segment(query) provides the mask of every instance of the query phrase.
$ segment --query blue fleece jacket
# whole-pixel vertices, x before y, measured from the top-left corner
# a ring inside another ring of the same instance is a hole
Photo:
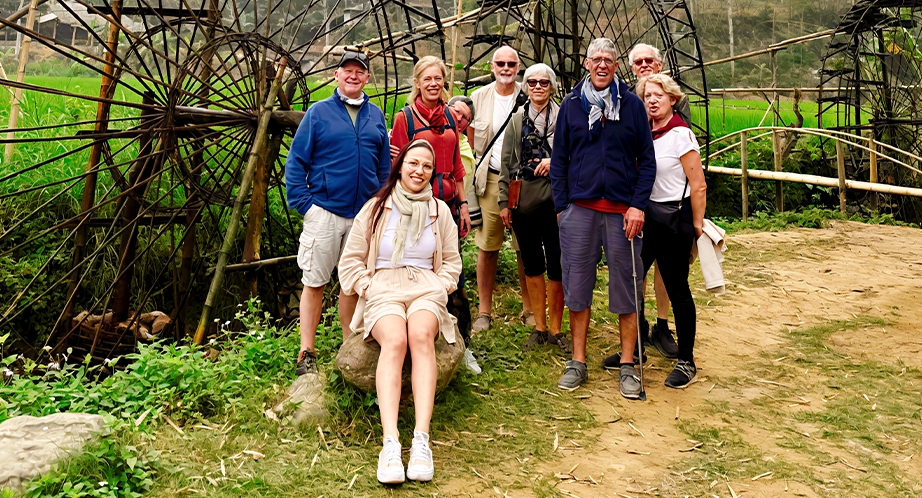
[[[629,90],[627,85],[615,79],[611,86],[612,97],[616,98],[620,87],[621,102],[619,121],[603,121],[600,134],[594,138],[590,132],[587,105],[581,100],[582,81],[563,100],[558,115],[549,174],[556,211],[561,213],[572,201],[602,199],[623,203],[641,210],[646,208],[655,179],[656,171],[655,154],[651,131],[643,103]]]
[[[391,166],[388,135],[383,112],[365,97],[354,126],[344,103],[339,98],[338,90],[334,95],[316,103],[308,109],[295,134],[286,162],[285,174],[288,205],[302,216],[315,204],[339,216],[353,219],[366,201],[376,193],[387,179]]]

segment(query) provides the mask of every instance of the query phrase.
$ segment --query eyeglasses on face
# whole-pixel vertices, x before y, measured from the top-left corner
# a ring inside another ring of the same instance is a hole
[[[539,86],[542,88],[547,88],[551,85],[551,81],[546,79],[540,80],[530,79],[526,81],[527,85],[531,88],[536,88],[534,87]]]
[[[434,167],[431,163],[427,162],[422,163],[414,159],[407,160],[405,159],[402,164],[412,170],[416,170],[421,168],[425,172],[429,172],[433,171]]]
[[[640,67],[646,64],[646,65],[650,65],[652,66],[656,61],[656,59],[651,57],[646,57],[648,58],[639,58],[634,60],[633,63],[635,66]]]
[[[595,66],[598,66],[603,64],[610,67],[614,66],[615,62],[613,59],[605,57],[591,57],[587,59]]]
[[[493,61],[493,64],[500,68],[506,67],[510,68],[514,68],[518,66],[518,61]]]

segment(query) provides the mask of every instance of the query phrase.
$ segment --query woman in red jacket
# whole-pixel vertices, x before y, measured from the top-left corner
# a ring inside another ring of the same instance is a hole
[[[443,61],[435,56],[425,56],[420,59],[414,67],[413,86],[407,100],[407,107],[395,116],[391,136],[391,152],[398,151],[413,140],[422,139],[430,143],[436,154],[435,162],[438,168],[433,175],[433,192],[435,196],[449,205],[458,218],[459,233],[462,238],[470,231],[470,217],[465,196],[463,179],[465,172],[460,153],[457,125],[446,105],[450,95],[446,89],[447,69]],[[412,121],[408,123],[408,113]]]

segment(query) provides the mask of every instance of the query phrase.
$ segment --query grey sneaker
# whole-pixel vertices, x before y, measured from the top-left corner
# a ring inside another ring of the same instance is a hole
[[[299,353],[296,365],[296,375],[301,376],[308,373],[316,373],[317,371],[315,353],[309,350],[301,350]]]
[[[521,318],[523,323],[525,327],[531,328],[536,326],[536,321],[534,317],[534,313],[531,311],[523,311]]]
[[[628,399],[639,399],[642,389],[642,385],[633,365],[624,365],[620,367],[619,383],[622,396]]]
[[[677,358],[678,352],[678,347],[669,327],[661,328],[655,324],[650,331],[650,342],[655,349],[663,356],[666,358],[673,359]]]
[[[537,345],[542,345],[548,343],[548,331],[539,331],[536,329],[531,332],[531,333],[524,345],[524,349],[527,351]]]
[[[481,374],[482,370],[473,354],[470,349],[466,349],[464,353],[463,361],[467,369],[476,374]]]
[[[555,335],[548,335],[547,342],[551,345],[556,345],[561,351],[566,354],[572,354],[572,344],[567,337],[565,333],[561,332]]]
[[[564,390],[571,391],[576,389],[587,380],[588,376],[587,368],[586,364],[572,359],[566,362],[566,367],[564,372],[558,383],[557,387]]]
[[[621,353],[619,352],[604,358],[602,367],[607,370],[616,370],[620,369],[621,363]],[[635,350],[633,357],[634,364],[640,363],[640,359]],[[643,358],[643,362],[645,365],[648,361],[648,356],[644,351]]]
[[[683,360],[679,360],[675,368],[667,377],[664,383],[664,385],[671,388],[680,389],[686,388],[696,377],[696,367],[693,362]]]
[[[475,333],[487,330],[491,327],[492,319],[490,315],[486,314],[480,314],[474,322],[472,326],[472,332]]]

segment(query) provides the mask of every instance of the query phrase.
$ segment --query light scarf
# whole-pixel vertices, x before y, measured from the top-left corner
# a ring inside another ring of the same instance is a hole
[[[581,93],[581,97],[587,101],[590,106],[589,113],[589,127],[592,134],[597,135],[600,130],[600,122],[603,115],[606,120],[619,121],[620,115],[621,96],[617,84],[617,78],[615,81],[615,87],[617,92],[617,100],[613,101],[610,86],[602,90],[596,90],[590,80],[588,75],[583,82]]]
[[[341,94],[338,94],[341,101],[345,103],[350,105],[359,107],[363,105],[367,96],[363,92],[362,96],[358,98],[354,99],[349,98]]]
[[[398,181],[391,195],[391,199],[400,215],[397,226],[394,243],[394,250],[391,261],[392,265],[395,269],[403,258],[408,238],[410,242],[408,246],[413,246],[419,242],[429,217],[428,209],[432,194],[431,185],[427,185],[421,192],[415,194],[407,192]]]

